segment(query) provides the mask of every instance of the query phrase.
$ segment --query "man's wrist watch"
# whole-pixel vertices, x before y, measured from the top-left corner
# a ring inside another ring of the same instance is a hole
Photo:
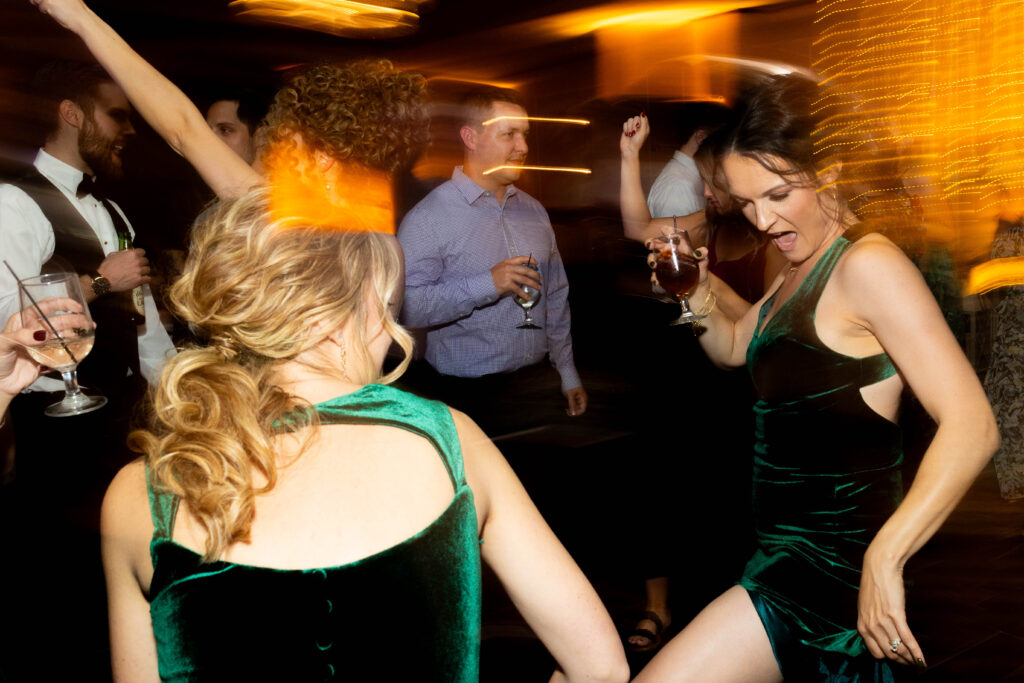
[[[93,292],[98,296],[101,296],[107,294],[111,291],[111,286],[108,279],[97,272],[94,271],[89,273],[92,280],[91,284]]]

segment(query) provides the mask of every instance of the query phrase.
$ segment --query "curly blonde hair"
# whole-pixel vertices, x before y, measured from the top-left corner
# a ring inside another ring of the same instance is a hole
[[[312,149],[324,152],[341,161],[350,161],[391,174],[412,164],[427,140],[428,118],[422,104],[427,84],[422,75],[396,69],[389,60],[358,60],[341,64],[321,64],[298,69],[278,92],[266,118],[268,148],[288,147],[297,132]]]
[[[262,188],[223,206],[193,233],[193,243],[183,276],[171,289],[168,300],[177,315],[209,336],[209,346],[186,349],[167,362],[150,396],[149,425],[130,434],[131,447],[145,454],[152,485],[180,497],[208,532],[203,561],[216,560],[232,543],[249,540],[256,495],[270,491],[276,484],[278,465],[274,437],[286,422],[305,446],[314,431],[316,416],[303,401],[272,384],[274,367],[314,348],[347,323],[357,332],[345,368],[335,368],[353,381],[390,383],[407,368],[412,345],[411,337],[389,314],[388,303],[400,296],[402,257],[393,236],[270,218],[268,192]],[[370,320],[380,319],[384,331],[403,349],[405,357],[395,370],[381,379],[364,338]],[[260,474],[267,484],[257,488],[252,481]]]

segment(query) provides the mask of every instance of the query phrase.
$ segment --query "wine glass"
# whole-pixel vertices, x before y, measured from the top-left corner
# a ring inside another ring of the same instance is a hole
[[[531,309],[540,298],[541,292],[535,288],[524,285],[522,287],[530,296],[529,300],[517,294],[514,299],[516,304],[523,308],[525,316],[523,324],[517,325],[517,329],[542,329],[531,316]],[[525,266],[539,273],[539,265],[528,261]]]
[[[95,325],[92,320],[77,275],[73,273],[48,273],[18,281],[22,312],[22,326],[29,328],[43,328],[46,336],[40,344],[25,348],[31,357],[38,362],[60,372],[65,384],[65,395],[63,400],[47,407],[44,411],[47,416],[60,417],[77,415],[93,411],[105,405],[108,400],[102,396],[89,396],[82,392],[77,381],[77,365],[93,348]],[[81,305],[81,311],[71,311],[52,305],[52,300],[61,298],[71,299]]]
[[[659,237],[652,240],[652,249],[656,250],[655,270],[659,285],[680,302],[682,312],[679,318],[671,322],[669,325],[692,324],[707,316],[698,315],[690,309],[688,295],[698,282],[699,278],[698,262],[694,255],[689,236],[686,230]]]

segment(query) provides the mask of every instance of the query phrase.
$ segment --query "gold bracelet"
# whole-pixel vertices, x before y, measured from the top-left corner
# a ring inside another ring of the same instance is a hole
[[[709,293],[701,310],[696,313],[700,318],[694,320],[691,327],[695,336],[698,336],[702,330],[702,319],[708,316],[714,309],[717,303],[717,297],[709,288]]]

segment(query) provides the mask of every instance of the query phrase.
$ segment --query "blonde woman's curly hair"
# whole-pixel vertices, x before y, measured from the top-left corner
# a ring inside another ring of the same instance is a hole
[[[403,265],[395,238],[375,232],[350,232],[342,226],[323,226],[269,218],[267,190],[261,189],[223,206],[196,230],[183,277],[170,289],[169,300],[174,313],[210,337],[209,346],[187,349],[168,360],[150,397],[149,425],[129,436],[132,448],[145,454],[152,484],[181,498],[208,533],[203,561],[214,561],[232,543],[249,540],[256,495],[269,491],[276,485],[277,465],[274,436],[281,432],[281,419],[291,413],[288,422],[306,443],[318,420],[307,405],[271,382],[275,366],[317,346],[334,331],[352,324],[355,348],[347,348],[343,374],[354,382],[392,382],[407,368],[412,337],[391,318],[387,304],[399,298]],[[378,321],[405,352],[405,358],[395,370],[381,379],[365,338],[369,321]],[[252,483],[258,474],[267,482],[259,489]]]
[[[306,144],[339,160],[353,162],[392,174],[412,163],[427,140],[428,118],[422,104],[427,82],[421,75],[396,69],[387,59],[355,61],[341,64],[322,64],[298,69],[278,92],[266,118],[269,149],[291,146],[294,133],[299,133]]]

